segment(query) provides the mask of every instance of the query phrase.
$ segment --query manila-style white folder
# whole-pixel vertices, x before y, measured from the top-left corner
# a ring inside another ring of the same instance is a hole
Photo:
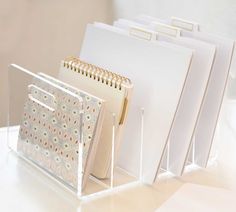
[[[85,61],[101,67],[124,75],[130,78],[134,85],[133,95],[124,136],[123,146],[120,153],[122,160],[118,162],[127,170],[136,174],[139,168],[135,160],[138,160],[140,135],[138,131],[140,128],[140,118],[137,114],[138,108],[144,108],[144,128],[143,161],[143,181],[147,183],[153,183],[162,158],[179,101],[191,62],[193,50],[165,42],[160,41],[156,43],[150,42],[151,38],[151,34],[145,33],[135,34],[135,37],[131,37],[121,29],[111,26],[103,24],[91,25],[90,23],[87,27],[80,54],[80,58]]]
[[[202,167],[206,167],[209,157],[211,149],[212,144],[214,139],[215,132],[219,117],[221,108],[225,93],[230,72],[234,72],[231,68],[231,64],[234,53],[235,44],[234,40],[203,32],[199,31],[199,24],[177,18],[171,18],[171,20],[162,20],[154,18],[149,16],[141,15],[135,19],[139,22],[146,23],[146,24],[157,21],[170,24],[170,25],[178,27],[182,29],[181,34],[186,37],[189,37],[216,45],[216,54],[213,66],[212,71],[202,105],[199,118],[198,119],[195,131],[194,142],[194,149],[193,162]]]
[[[187,79],[186,80],[184,87],[174,120],[172,128],[169,137],[168,160],[168,164],[166,165],[167,161],[163,161],[164,168],[178,176],[182,175],[187,159],[188,154],[191,146],[192,137],[202,102],[206,89],[211,71],[216,49],[215,45],[209,44],[199,40],[180,36],[181,29],[155,22],[150,26],[139,24],[136,22],[123,19],[119,19],[118,21],[114,22],[114,26],[129,30],[139,29],[143,30],[150,29],[157,39],[155,40],[162,40],[190,48],[194,49],[194,54]]]

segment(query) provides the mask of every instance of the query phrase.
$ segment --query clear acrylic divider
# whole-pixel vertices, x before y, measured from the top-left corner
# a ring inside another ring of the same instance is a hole
[[[165,148],[164,154],[162,159],[160,168],[157,174],[156,181],[164,179],[167,179],[171,177],[174,177],[173,173],[171,172],[169,168],[170,166],[170,159],[169,161],[170,150],[171,146],[169,140],[166,145],[166,150]]]
[[[111,112],[110,113],[111,118],[113,121],[112,127],[111,142],[111,163],[108,177],[104,179],[99,179],[92,175],[90,175],[88,182],[82,194],[81,199],[87,199],[104,195],[112,193],[138,185],[142,182],[142,177],[143,173],[142,172],[143,148],[144,142],[143,138],[144,132],[144,108],[139,108],[141,109],[137,109],[138,113],[137,116],[140,117],[140,129],[136,129],[141,132],[139,137],[140,141],[139,152],[139,160],[137,161],[138,165],[138,174],[134,173],[128,170],[117,162],[120,158],[119,153],[120,151],[116,148],[122,149],[120,146],[116,145],[117,130],[116,125],[117,127],[116,120],[116,114]],[[121,141],[121,146],[126,145],[124,141]],[[126,137],[124,132],[122,139]],[[128,122],[127,125],[131,125],[133,124]]]
[[[163,157],[161,164],[160,171],[159,169],[159,174],[158,174],[159,176],[165,174],[169,173],[169,157],[170,147],[170,143],[168,140],[168,143],[167,143],[165,151]]]
[[[83,108],[83,99],[75,93],[39,75],[13,64],[9,66],[9,99],[8,136],[7,143],[10,150],[9,154],[15,154],[20,161],[22,159],[32,166],[36,173],[40,170],[48,179],[50,185],[57,183],[64,189],[73,193],[80,199],[86,199],[107,194],[136,185],[142,181],[142,173],[143,149],[144,141],[143,137],[144,133],[144,108],[136,108],[138,119],[140,123],[140,129],[132,129],[139,132],[138,151],[139,156],[137,162],[138,174],[128,170],[117,162],[121,156],[117,148],[120,148],[116,145],[117,127],[117,121],[116,114],[109,112],[112,120],[111,145],[111,155],[109,175],[106,179],[99,179],[90,174],[85,167],[88,151],[85,144],[84,123],[85,116]],[[60,112],[68,118],[65,110],[65,115],[63,111],[66,107],[71,113],[75,109],[76,119],[76,132],[76,146],[71,146],[69,142],[64,142],[64,140],[69,139],[72,132],[68,123],[63,126],[63,118],[54,120],[54,116],[56,112]],[[63,148],[70,148],[77,153],[73,156],[67,155]],[[53,133],[54,129],[54,123],[59,134],[56,139]],[[64,100],[72,101],[76,102],[76,107]],[[127,125],[132,126],[132,120],[128,120]],[[69,163],[67,159],[69,156],[73,162]],[[64,135],[60,130],[63,127]],[[124,141],[120,145],[126,145]],[[62,162],[62,167],[58,166]],[[63,144],[67,146],[59,146]],[[37,124],[32,124],[37,121]]]
[[[143,180],[143,156],[144,140],[144,108],[141,108],[141,125],[140,132],[141,130],[140,143],[140,153],[139,168],[139,181],[142,182]]]
[[[8,116],[7,145],[10,150],[9,154],[14,153],[20,158],[25,160],[37,170],[41,171],[50,178],[74,193],[80,194],[85,183],[84,180],[84,163],[86,156],[83,143],[82,127],[84,115],[82,98],[78,95],[31,72],[17,65],[13,64],[9,66],[8,74],[9,94],[8,102],[9,108]]]
[[[195,136],[193,136],[192,145],[191,143],[190,149],[188,154],[187,159],[184,170],[184,173],[182,174],[186,173],[191,172],[195,170],[200,168],[197,164],[196,166],[195,159]]]

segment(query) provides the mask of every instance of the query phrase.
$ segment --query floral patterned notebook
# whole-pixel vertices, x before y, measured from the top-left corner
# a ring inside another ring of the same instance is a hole
[[[28,97],[25,103],[22,121],[19,135],[17,148],[19,152],[54,176],[58,178],[75,189],[79,189],[85,185],[88,176],[91,168],[96,150],[97,143],[100,132],[100,127],[102,122],[103,100],[99,99],[88,94],[71,88],[66,89],[52,82],[54,78],[47,80],[40,80],[46,77],[44,76],[40,78],[34,78],[32,82],[28,87]],[[82,145],[82,151],[78,148]]]

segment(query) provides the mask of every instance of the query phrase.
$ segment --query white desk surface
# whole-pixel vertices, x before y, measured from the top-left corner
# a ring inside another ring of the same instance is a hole
[[[65,212],[88,211],[140,211],[154,211],[160,207],[178,191],[184,184],[191,183],[218,188],[223,188],[229,190],[236,191],[236,168],[235,164],[236,158],[236,102],[230,101],[225,106],[226,109],[222,116],[222,120],[219,126],[219,132],[217,137],[219,152],[218,160],[208,168],[204,170],[199,169],[192,172],[186,173],[182,178],[177,178],[163,179],[151,186],[142,185],[115,193],[110,195],[82,202],[78,200],[70,193],[65,191],[57,184],[46,177],[39,171],[34,169],[27,163],[9,151],[6,146],[6,135],[3,128],[0,131],[0,196],[1,202],[0,207],[0,211],[6,211],[10,212],[14,211],[35,212]],[[216,201],[208,204],[217,204],[217,200]],[[186,204],[191,203],[189,199]]]

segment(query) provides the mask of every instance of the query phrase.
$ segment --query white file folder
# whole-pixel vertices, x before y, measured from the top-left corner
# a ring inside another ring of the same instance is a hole
[[[165,42],[158,42],[156,43],[150,42],[151,37],[146,34],[139,33],[135,34],[136,38],[129,35],[114,27],[100,24],[94,25],[88,24],[80,54],[80,58],[85,61],[101,67],[124,75],[131,79],[134,85],[134,90],[126,127],[124,137],[123,146],[120,153],[123,159],[121,163],[125,169],[137,174],[138,167],[134,165],[133,160],[139,159],[137,157],[139,142],[139,137],[140,121],[136,114],[138,108],[144,108],[145,112],[144,119],[144,147],[143,180],[147,183],[153,183],[156,173],[160,166],[160,162],[163,154],[176,110],[188,72],[192,57],[192,50]]]
[[[156,21],[176,26],[182,29],[181,34],[185,37],[189,37],[216,45],[216,54],[213,66],[212,71],[204,98],[199,117],[197,123],[195,131],[194,146],[194,155],[193,162],[202,167],[206,167],[208,161],[213,140],[223,100],[227,84],[230,71],[231,64],[234,51],[234,40],[217,36],[212,34],[206,33],[199,31],[199,24],[177,18],[172,18],[169,20],[162,20],[154,18],[149,16],[142,15],[138,17],[137,16],[136,21],[144,23],[149,24]],[[232,73],[235,72],[231,69]]]
[[[114,22],[114,26],[129,30],[135,27],[143,28],[141,30],[151,29],[153,34],[156,34],[156,40],[162,40],[190,48],[194,49],[194,54],[187,79],[184,88],[169,137],[168,167],[165,167],[174,174],[180,176],[183,172],[189,151],[194,130],[199,113],[200,107],[206,90],[214,59],[216,46],[192,38],[180,37],[180,30],[177,28],[166,25],[167,24],[154,23],[150,26],[139,24],[135,22],[122,19],[117,20],[119,21]],[[167,161],[163,161],[163,165],[165,165]]]

